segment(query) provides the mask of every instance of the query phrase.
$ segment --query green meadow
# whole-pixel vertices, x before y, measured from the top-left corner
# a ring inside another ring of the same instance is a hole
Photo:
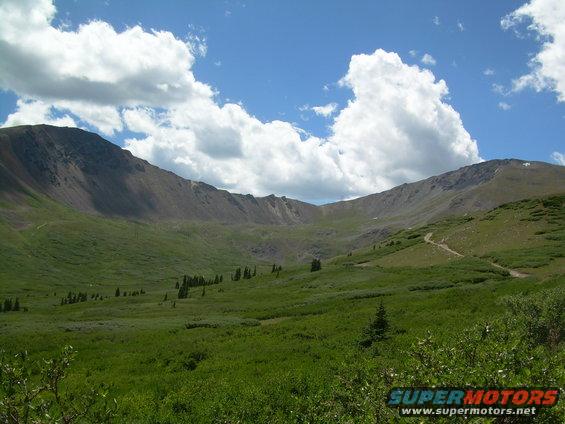
[[[20,310],[0,313],[0,344],[7,357],[26,350],[31,360],[54,357],[68,344],[77,351],[63,386],[68,393],[103,384],[109,385],[108,397],[115,399],[114,422],[150,423],[423,422],[403,417],[383,404],[389,389],[396,385],[548,385],[564,387],[563,343],[554,328],[563,333],[565,265],[565,196],[515,202],[487,212],[441,220],[423,227],[397,231],[385,240],[363,244],[351,236],[370,224],[355,218],[309,225],[278,227],[187,222],[171,223],[145,223],[83,215],[41,198],[30,198],[27,207],[2,205],[0,225],[0,300],[19,298]],[[382,302],[391,326],[385,337],[364,348],[360,344],[363,332]],[[178,300],[175,285],[186,274],[211,278],[222,273],[222,283],[190,288],[188,298]],[[537,422],[559,422],[564,418],[562,405],[538,415]],[[248,280],[230,281],[236,267],[257,267],[257,275]],[[465,256],[456,256],[424,241],[427,234]],[[87,292],[86,302],[60,304],[69,293]],[[309,260],[320,256],[323,269],[311,273]],[[492,263],[527,274],[526,278],[516,278]],[[271,272],[273,263],[283,267],[278,273]],[[475,418],[475,422],[496,422],[488,418]]]

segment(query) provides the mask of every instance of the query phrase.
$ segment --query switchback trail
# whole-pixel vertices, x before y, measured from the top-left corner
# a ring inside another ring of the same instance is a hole
[[[439,243],[432,240],[431,238],[434,233],[430,232],[425,235],[424,240],[425,242],[436,246],[456,256],[460,257],[464,257],[465,255],[453,250],[446,244],[441,242]],[[517,278],[523,278],[528,277],[528,274],[522,273],[518,271],[512,269],[506,268],[494,262],[489,261],[490,264],[495,267],[501,269],[508,271],[511,276]]]

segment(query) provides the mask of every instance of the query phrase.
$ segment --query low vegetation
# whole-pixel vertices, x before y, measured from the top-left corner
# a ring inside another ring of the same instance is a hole
[[[61,362],[60,346],[71,345],[77,349],[73,366],[64,368],[63,393],[92,405],[87,409],[75,408],[75,401],[58,406],[46,391],[36,401],[49,402],[50,417],[72,416],[74,410],[87,411],[77,422],[101,422],[108,417],[115,422],[160,423],[417,422],[399,418],[397,411],[384,406],[385,395],[393,385],[544,385],[563,386],[563,333],[565,242],[564,196],[510,204],[482,214],[439,221],[420,228],[402,230],[381,241],[371,241],[361,248],[344,247],[339,255],[312,252],[296,261],[245,256],[233,246],[229,227],[222,235],[212,226],[194,227],[189,234],[207,245],[207,249],[189,250],[191,241],[180,242],[172,228],[65,214],[63,220],[37,229],[39,220],[18,231],[3,221],[0,225],[2,254],[12,246],[30,255],[2,256],[0,295],[7,299],[19,299],[29,312],[0,314],[0,344],[6,351],[2,364],[31,370],[29,388],[45,386],[40,365],[45,357]],[[465,257],[451,256],[422,240],[429,231]],[[564,420],[562,405],[537,415],[536,422],[552,423]],[[60,305],[61,294],[87,293],[87,301]],[[300,226],[286,228],[286,238],[305,237],[312,229]],[[490,262],[521,270],[527,278],[515,278]],[[25,394],[14,394],[18,417],[26,410]],[[1,382],[5,395],[10,377],[4,371]],[[95,402],[79,394],[96,390]],[[240,230],[258,240],[256,228]],[[312,272],[313,257],[320,258],[320,268]],[[32,403],[28,411],[39,414],[43,410]],[[178,296],[186,281],[188,296]],[[49,421],[44,415],[36,415],[36,422]],[[137,239],[129,236],[132,228],[138,229]],[[25,364],[17,354],[26,350]],[[228,278],[240,269],[240,279]],[[31,220],[39,211],[33,210],[26,217]],[[201,275],[206,284],[195,286]]]

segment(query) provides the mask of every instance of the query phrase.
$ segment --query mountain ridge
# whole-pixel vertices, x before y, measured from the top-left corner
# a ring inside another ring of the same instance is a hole
[[[478,210],[486,210],[505,203],[531,197],[565,192],[565,168],[547,163],[514,159],[491,160],[464,167],[412,183],[406,183],[388,190],[355,199],[318,206],[290,198],[271,195],[264,197],[231,193],[214,187],[206,183],[188,180],[134,156],[129,152],[93,133],[76,128],[41,125],[0,128],[0,195],[13,201],[29,192],[38,192],[82,212],[99,214],[104,216],[146,220],[214,220],[229,223],[248,223],[286,225],[310,223],[322,219],[338,219],[344,216],[355,216],[388,225],[392,223],[402,226],[421,224],[451,214],[462,214]]]

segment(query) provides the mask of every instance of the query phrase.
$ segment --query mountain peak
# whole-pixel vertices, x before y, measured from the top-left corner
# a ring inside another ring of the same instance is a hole
[[[41,125],[0,128],[0,195],[21,198],[30,192],[36,192],[83,212],[134,219],[163,220],[214,220],[231,223],[292,224],[311,222],[319,216],[351,214],[367,218],[394,218],[397,222],[411,224],[425,222],[444,215],[492,208],[500,204],[533,196],[565,192],[565,168],[541,162],[512,159],[491,160],[468,166],[420,181],[401,185],[390,190],[352,200],[338,202],[318,207],[304,202],[274,195],[259,197],[231,193],[202,182],[188,180],[154,166],[94,133],[75,128]]]

